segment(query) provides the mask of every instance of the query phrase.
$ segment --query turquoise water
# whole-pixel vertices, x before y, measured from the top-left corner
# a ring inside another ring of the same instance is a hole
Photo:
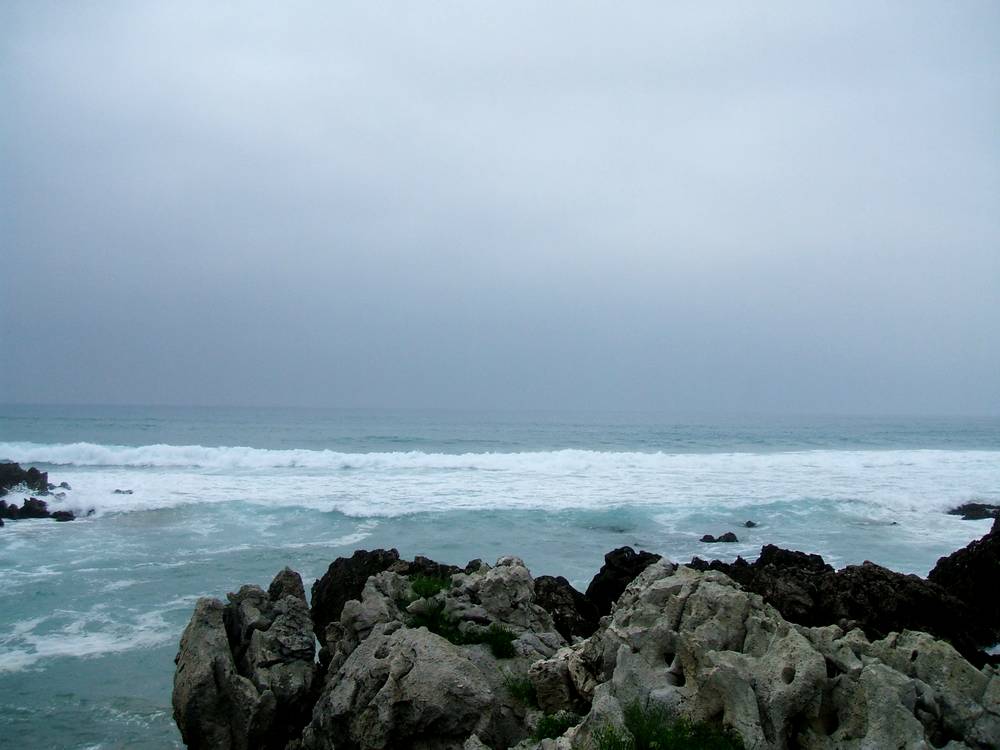
[[[424,554],[449,563],[518,553],[536,573],[562,574],[584,588],[607,550],[627,543],[673,557],[753,555],[768,542],[820,553],[837,566],[869,560],[924,575],[938,558],[986,532],[989,522],[964,522],[943,511],[968,499],[1000,502],[1000,419],[770,418],[673,418],[665,415],[58,407],[0,407],[0,457],[37,465],[73,488],[51,505],[95,514],[66,525],[42,520],[7,524],[0,536],[0,748],[158,748],[180,746],[170,715],[169,698],[176,642],[198,595],[222,595],[245,581],[265,584],[286,563],[310,581],[335,557],[361,547],[395,546],[405,555]],[[736,530],[741,542],[723,547],[699,543],[701,534]],[[761,524],[751,531],[740,526],[749,518]]]

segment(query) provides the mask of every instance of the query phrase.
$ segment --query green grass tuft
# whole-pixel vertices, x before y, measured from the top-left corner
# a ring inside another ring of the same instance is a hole
[[[432,632],[443,637],[452,643],[458,645],[487,644],[496,659],[515,657],[513,642],[518,636],[508,628],[497,623],[492,623],[486,630],[465,632],[459,629],[459,621],[444,613],[444,603],[437,603],[429,612],[411,615],[406,622],[408,626],[414,628],[425,627]]]
[[[518,676],[504,671],[504,684],[510,695],[522,704],[529,707],[538,707],[536,690],[533,684],[527,676]]]
[[[671,720],[665,710],[658,706],[644,706],[634,703],[625,708],[624,714],[625,730],[610,725],[602,727],[595,732],[593,737],[595,750],[745,750],[740,738],[728,729],[721,729],[706,723],[694,723],[683,719]]]
[[[417,597],[428,598],[432,597],[441,591],[450,587],[451,583],[450,579],[441,577],[435,577],[418,574],[410,578],[410,584],[413,591]]]
[[[492,623],[482,636],[481,642],[488,645],[494,657],[499,659],[506,658],[511,658],[515,656],[515,650],[513,644],[517,637],[513,631],[506,627],[497,623]]]
[[[548,714],[542,717],[539,721],[532,736],[535,741],[540,741],[544,739],[553,739],[559,737],[569,728],[576,725],[581,721],[581,717],[573,713],[565,711],[561,711],[555,714]]]

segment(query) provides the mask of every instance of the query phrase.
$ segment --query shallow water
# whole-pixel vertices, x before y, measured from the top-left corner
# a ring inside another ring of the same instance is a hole
[[[177,640],[198,595],[221,595],[247,581],[265,584],[285,564],[299,570],[308,584],[336,557],[362,547],[397,547],[405,557],[421,553],[452,564],[513,553],[523,557],[535,573],[561,574],[583,589],[609,549],[626,544],[685,560],[692,556],[753,557],[765,542],[819,553],[838,566],[868,559],[905,572],[927,573],[936,559],[988,531],[989,521],[967,522],[942,512],[969,499],[1000,503],[1000,420],[681,420],[645,415],[476,414],[255,410],[129,409],[0,408],[0,456],[46,468],[53,482],[68,481],[73,489],[50,504],[96,514],[64,525],[46,521],[9,522],[0,533],[0,748],[160,748],[180,745],[170,714],[169,697]],[[736,530],[740,543],[706,546],[700,536]],[[740,526],[749,518],[761,524],[752,530]]]

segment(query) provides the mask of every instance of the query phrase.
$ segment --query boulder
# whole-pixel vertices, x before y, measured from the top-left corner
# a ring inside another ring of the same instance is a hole
[[[75,516],[72,512],[63,510],[51,512],[51,518],[56,521],[63,522],[70,521],[74,520]]]
[[[596,606],[582,593],[573,588],[564,577],[539,576],[534,579],[535,602],[551,614],[557,631],[570,643],[576,637],[587,638],[596,631],[600,615]]]
[[[370,551],[362,550],[355,551],[350,558],[340,557],[330,564],[325,574],[312,585],[311,617],[316,635],[323,643],[327,626],[339,620],[345,603],[350,600],[358,600],[369,577],[386,570],[399,561],[398,551],[394,549],[386,550],[378,549]]]
[[[597,607],[598,613],[602,616],[610,613],[612,606],[627,586],[649,565],[661,559],[660,555],[644,551],[637,552],[630,547],[626,546],[608,552],[604,557],[605,563],[589,584],[586,593],[587,598]]]
[[[981,630],[985,631],[985,638],[979,641],[979,645],[991,645],[1000,641],[1000,597],[996,596],[1000,577],[1000,517],[993,521],[992,529],[985,536],[948,556],[940,558],[928,575],[928,579],[964,602],[979,621]]]
[[[345,748],[360,750],[383,750],[394,748],[460,749],[470,735],[489,736],[495,696],[481,670],[461,648],[426,630],[380,624],[351,654],[340,668],[328,679],[326,689],[314,709],[312,721],[303,734],[303,745],[310,750],[331,750]]]
[[[717,537],[706,534],[699,540],[704,543],[734,543],[739,541],[738,537],[732,532],[727,532]]]
[[[748,520],[743,524],[745,528],[755,528],[759,525],[757,523],[751,520]]]

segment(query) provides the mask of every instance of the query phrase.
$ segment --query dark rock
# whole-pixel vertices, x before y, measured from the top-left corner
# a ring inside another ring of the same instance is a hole
[[[744,524],[745,529],[746,528],[755,528],[759,525],[757,523],[751,520],[747,520]]]
[[[72,490],[71,486],[67,482],[63,481],[57,486],[60,488],[66,490]]]
[[[269,586],[268,593],[270,599],[275,602],[286,596],[292,596],[306,602],[304,587],[301,577],[297,572],[286,567],[277,574]]]
[[[4,522],[2,517],[0,517],[0,527],[2,527],[4,526]]]
[[[981,520],[989,518],[1000,518],[1000,506],[981,503],[970,502],[961,505],[948,511],[948,514],[955,515],[961,515],[963,520]]]
[[[445,579],[457,573],[463,572],[463,569],[453,565],[439,563],[426,557],[417,555],[413,561],[400,560],[392,565],[388,569],[401,575],[409,576],[420,575],[432,578]]]
[[[10,462],[1,462],[0,467],[0,489],[4,490],[0,495],[5,494],[7,490],[23,485],[31,492],[42,494],[48,491],[49,486],[47,473],[32,467],[26,470],[22,469],[19,464]]]
[[[704,543],[733,543],[739,541],[737,536],[732,532],[727,532],[717,537],[707,534],[702,537],[700,541]]]
[[[115,489],[112,494],[121,495],[129,495],[133,494],[133,490],[129,489],[130,490]]]
[[[596,606],[582,593],[573,588],[564,577],[542,576],[534,578],[535,602],[551,614],[557,631],[571,644],[575,635],[586,639],[597,630],[600,614]]]
[[[912,575],[900,574],[869,562],[835,571],[817,555],[785,550],[767,544],[753,565],[740,558],[731,564],[718,561],[706,562],[696,558],[690,566],[700,570],[720,570],[749,590],[760,595],[791,622],[808,626],[839,625],[846,628],[860,627],[871,640],[906,629],[922,631],[947,640],[971,662],[981,665],[986,657],[979,649],[992,643],[990,633],[984,630],[969,606],[937,584]]]
[[[928,579],[963,601],[978,617],[994,643],[1000,642],[1000,598],[997,594],[1000,577],[1000,516],[994,522],[990,531],[985,536],[948,556],[940,558],[928,575]]]
[[[325,631],[329,623],[339,620],[344,605],[348,600],[359,599],[367,579],[371,576],[387,570],[400,560],[396,549],[378,550],[358,550],[349,558],[343,557],[337,558],[328,568],[325,574],[313,584],[311,613],[314,631],[321,643],[325,642]]]
[[[59,510],[52,513],[51,518],[56,521],[63,522],[70,521],[74,520],[75,516],[72,512],[63,510]]]
[[[649,565],[661,559],[660,555],[644,551],[637,552],[630,547],[626,546],[611,551],[605,555],[605,564],[595,576],[587,588],[586,596],[596,607],[601,616],[609,614],[613,604],[617,600],[628,585]]]
[[[0,517],[1,517],[13,520],[17,520],[20,516],[20,509],[15,503],[8,504],[4,501],[0,500]]]
[[[46,502],[35,497],[31,497],[23,501],[19,516],[21,518],[47,518],[51,515],[48,510]]]

